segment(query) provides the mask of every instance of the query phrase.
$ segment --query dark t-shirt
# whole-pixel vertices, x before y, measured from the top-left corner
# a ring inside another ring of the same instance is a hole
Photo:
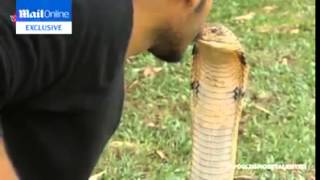
[[[131,0],[73,0],[73,35],[15,35],[15,25],[10,21],[10,17],[15,11],[15,1],[9,0],[0,0],[0,123],[3,127],[3,133],[8,152],[19,174],[22,179],[86,179],[95,164],[100,153],[105,143],[117,127],[121,115],[123,99],[123,64],[132,26],[132,18],[133,12]]]

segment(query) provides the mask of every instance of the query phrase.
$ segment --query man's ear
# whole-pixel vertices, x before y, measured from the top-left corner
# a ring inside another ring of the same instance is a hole
[[[201,0],[182,0],[186,5],[195,7],[200,1]]]
[[[183,0],[186,4],[188,6],[194,9],[195,12],[201,11],[204,6],[206,2],[206,0]]]
[[[186,6],[189,8],[196,7],[198,3],[202,0],[164,0],[171,3],[176,3],[177,5],[177,3],[181,5],[182,3],[185,7]]]

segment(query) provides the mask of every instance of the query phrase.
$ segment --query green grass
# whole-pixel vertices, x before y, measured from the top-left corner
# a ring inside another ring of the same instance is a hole
[[[292,171],[242,170],[237,171],[237,175],[247,175],[262,179],[310,179],[314,176],[315,150],[315,22],[315,2],[311,0],[224,0],[214,2],[214,7],[207,21],[222,23],[234,31],[246,48],[248,61],[251,66],[249,91],[245,101],[246,106],[244,112],[243,118],[246,122],[239,143],[238,164],[290,164],[295,163],[308,165],[308,171]],[[187,179],[190,167],[191,158],[191,119],[189,105],[190,101],[190,69],[191,65],[189,49],[182,64],[167,64],[159,61],[149,54],[144,54],[129,62],[126,67],[126,84],[127,88],[125,106],[121,125],[109,144],[101,158],[94,172],[106,171],[105,180],[136,180],[140,179],[155,180],[174,180]],[[143,73],[147,67],[157,67],[162,69],[153,77],[146,77]],[[233,18],[253,12],[255,16],[251,19],[243,22],[238,22]],[[267,6],[277,6],[270,14],[263,9]],[[271,114],[258,109],[257,105],[267,109]]]

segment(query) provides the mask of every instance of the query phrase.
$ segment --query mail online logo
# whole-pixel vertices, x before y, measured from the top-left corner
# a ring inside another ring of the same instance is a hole
[[[47,18],[60,19],[64,19],[69,20],[70,18],[70,13],[67,11],[62,11],[54,10],[56,11],[45,10],[43,9],[35,11],[31,11],[27,9],[23,9],[18,11],[18,15],[19,19],[32,18],[37,18],[39,19],[43,18],[43,19]]]
[[[72,34],[72,17],[71,0],[44,0],[40,1],[30,0],[16,0],[16,34]]]

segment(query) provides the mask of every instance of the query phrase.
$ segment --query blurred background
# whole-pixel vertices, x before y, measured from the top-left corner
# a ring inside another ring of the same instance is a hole
[[[246,50],[247,60],[251,67],[249,90],[245,99],[245,108],[242,117],[237,164],[307,164],[307,170],[286,171],[282,170],[237,170],[236,175],[250,179],[304,179],[311,180],[315,179],[315,62],[315,0],[220,0],[215,2],[208,21],[222,23],[232,30],[240,39]],[[182,63],[178,64],[168,64],[158,61],[148,53],[126,60],[126,98],[122,122],[117,132],[111,140],[93,174],[105,171],[107,175],[101,179],[130,180],[146,179],[151,180],[182,180],[188,178],[191,162],[191,114],[190,110],[191,50],[191,45]]]

